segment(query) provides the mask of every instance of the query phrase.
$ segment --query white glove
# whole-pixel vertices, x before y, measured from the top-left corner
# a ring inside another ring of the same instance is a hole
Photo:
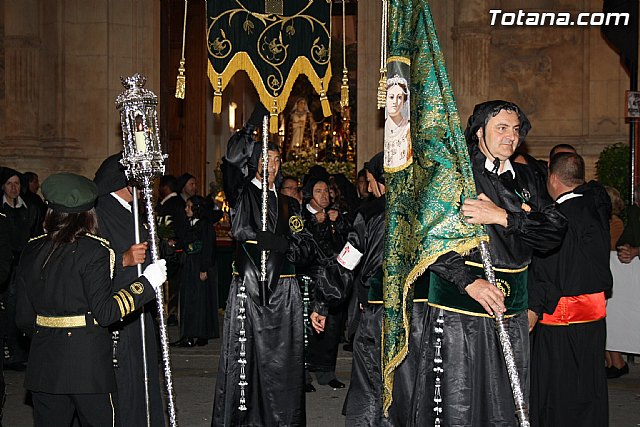
[[[151,264],[144,269],[143,275],[150,283],[153,286],[154,290],[158,288],[163,285],[167,278],[167,274],[166,261],[163,259]]]

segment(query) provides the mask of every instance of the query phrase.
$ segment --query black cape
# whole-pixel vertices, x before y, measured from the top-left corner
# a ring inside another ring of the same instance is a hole
[[[144,315],[137,311],[110,328],[114,331],[118,331],[119,337],[116,350],[117,366],[115,370],[118,393],[117,411],[123,427],[146,425],[146,414],[143,361],[142,352],[141,318],[145,323],[145,335],[148,375],[151,426],[164,426],[165,422],[163,405],[161,395],[156,338],[157,331],[151,315],[156,305],[152,302],[144,308]],[[114,290],[137,277],[137,266],[122,268],[122,255],[135,241],[133,215],[109,193],[98,197],[96,207],[101,235],[109,241],[115,253],[115,269],[113,282]],[[145,228],[140,226],[140,242],[146,241],[148,236]],[[142,270],[150,263],[150,254],[148,253]],[[141,219],[140,224],[145,224]]]

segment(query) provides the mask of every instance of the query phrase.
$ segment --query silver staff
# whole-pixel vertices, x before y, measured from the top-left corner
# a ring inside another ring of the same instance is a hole
[[[153,206],[153,196],[152,189],[153,179],[165,173],[164,159],[168,156],[162,153],[159,138],[159,129],[156,108],[158,102],[155,93],[143,88],[146,81],[146,77],[136,74],[130,77],[120,79],[126,89],[116,99],[116,106],[120,112],[124,146],[122,163],[128,179],[132,181],[142,192],[149,229],[151,260],[155,262],[159,260],[159,250]],[[159,287],[156,291],[156,296],[161,347],[166,388],[170,427],[177,427],[174,400],[174,396],[169,354],[169,350],[164,307],[163,288]],[[145,372],[147,367],[145,358]]]
[[[142,349],[144,376],[145,406],[146,423],[147,427],[151,426],[149,395],[149,385],[147,363],[146,332],[146,328],[144,318],[144,313],[145,309],[143,305],[141,309],[140,324],[142,343]],[[137,191],[133,191],[132,209],[134,220],[135,240],[136,245],[140,243],[139,207],[138,202],[138,195]],[[142,264],[137,264],[137,272],[138,276],[142,276]]]
[[[262,231],[267,231],[268,211],[268,138],[268,130],[269,132],[268,116],[264,116],[263,120],[262,135],[262,188],[261,221]],[[261,250],[261,268],[260,291],[260,297],[261,305],[263,306],[267,305],[268,299],[267,266],[266,268],[268,255],[266,250]]]
[[[528,409],[525,403],[522,388],[520,383],[514,356],[503,313],[495,313],[496,323],[496,328],[505,361],[516,408],[516,416],[518,419],[521,427],[529,427]],[[487,282],[488,281],[496,287],[497,285],[487,241],[480,242],[480,250]]]

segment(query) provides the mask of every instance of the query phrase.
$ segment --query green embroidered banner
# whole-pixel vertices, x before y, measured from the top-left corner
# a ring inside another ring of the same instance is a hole
[[[324,115],[332,115],[326,93],[331,75],[330,59],[331,51],[331,0],[309,0],[303,1],[283,0],[283,15],[265,14],[265,0],[214,0],[208,2],[208,22],[207,29],[208,51],[208,77],[214,89],[213,112],[221,113],[222,92],[237,71],[243,70],[247,73],[258,93],[260,100],[270,112],[270,133],[277,133],[277,115],[284,109],[293,85],[300,74],[305,74],[320,97]]]
[[[466,143],[429,6],[425,0],[390,0],[388,24],[387,108],[385,128],[385,177],[387,185],[387,215],[383,270],[384,313],[383,324],[383,407],[386,415],[392,402],[393,374],[407,354],[414,282],[440,255],[450,251],[466,253],[487,238],[482,226],[468,224],[463,221],[460,210],[463,200],[476,194]]]

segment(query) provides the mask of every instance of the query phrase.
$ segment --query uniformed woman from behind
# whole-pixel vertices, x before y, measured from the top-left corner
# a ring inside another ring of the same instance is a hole
[[[32,336],[31,346],[25,380],[25,388],[31,391],[33,400],[34,426],[70,426],[76,413],[82,426],[114,426],[116,421],[114,406],[116,386],[112,356],[112,342],[106,326],[121,319],[154,297],[154,290],[166,280],[166,268],[163,260],[148,266],[141,277],[114,293],[111,282],[114,266],[114,254],[107,241],[99,237],[96,214],[93,207],[98,193],[93,182],[75,174],[61,173],[50,176],[42,185],[42,192],[48,203],[45,225],[46,234],[30,241],[24,250],[16,276],[18,297],[16,322],[20,328]]]

